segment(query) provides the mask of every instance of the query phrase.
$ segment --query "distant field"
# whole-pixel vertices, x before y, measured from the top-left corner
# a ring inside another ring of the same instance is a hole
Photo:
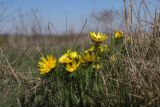
[[[64,47],[66,44],[66,40],[65,35],[61,35],[55,36],[56,35],[48,36],[50,35],[38,36],[33,36],[17,35],[16,36],[12,35],[9,36],[5,35],[6,36],[1,35],[0,38],[0,45],[1,47],[5,47],[9,46],[9,47],[22,49],[28,47],[32,48],[36,48],[37,46],[41,46],[43,45],[47,47],[52,47],[56,46],[57,48],[60,47]],[[76,41],[77,38],[78,40],[76,44],[77,45],[82,44],[80,45],[85,45],[85,43],[88,43],[89,39],[88,34],[84,34],[79,37],[77,35],[79,34],[77,34],[70,36],[68,34],[67,39],[67,46],[69,47],[73,46],[73,45]]]

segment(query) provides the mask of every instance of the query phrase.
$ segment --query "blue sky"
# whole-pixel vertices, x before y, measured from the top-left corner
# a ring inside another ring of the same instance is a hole
[[[16,15],[18,15],[20,10],[24,15],[25,18],[25,14],[33,13],[32,12],[32,10],[36,10],[38,18],[43,21],[45,23],[49,22],[48,21],[53,23],[58,31],[61,32],[65,31],[65,10],[67,14],[68,26],[72,24],[77,31],[80,30],[81,27],[83,22],[86,17],[89,18],[92,11],[98,12],[101,11],[105,9],[114,9],[122,11],[123,7],[123,0],[2,0],[5,1],[9,8],[8,10],[12,13]],[[148,0],[151,1],[156,1],[154,0]],[[139,1],[141,0],[136,0]],[[28,17],[27,18],[28,20]]]
[[[67,14],[68,26],[71,24],[75,27],[75,30],[80,30],[80,28],[82,25],[83,21],[86,17],[89,18],[91,13],[91,12],[95,11],[96,12],[106,9],[106,8],[111,9],[121,9],[123,6],[122,1],[124,0],[6,0],[8,1],[9,9],[13,13],[17,15],[20,10],[23,14],[33,13],[32,12],[33,9],[37,11],[37,15],[43,16],[38,18],[40,18],[45,22],[49,21],[53,23],[55,25],[59,32],[63,32],[65,29],[65,23],[66,25],[65,16],[65,10]]]
[[[46,15],[51,15],[51,13],[55,13],[56,15],[61,17],[61,14],[63,14],[65,10],[66,10],[68,14],[70,13],[71,15],[69,16],[77,16],[82,14],[84,15],[88,15],[89,12],[93,10],[100,11],[98,10],[102,10],[106,8],[114,8],[118,9],[118,8],[122,7],[122,1],[124,0],[14,0],[14,2],[12,4],[12,8],[17,9],[22,9],[24,11],[28,11],[32,9],[37,9]]]

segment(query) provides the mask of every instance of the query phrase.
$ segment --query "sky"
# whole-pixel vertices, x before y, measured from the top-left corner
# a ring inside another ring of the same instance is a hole
[[[43,20],[44,23],[50,22],[53,23],[59,33],[65,31],[66,27],[66,21],[65,12],[67,16],[67,24],[68,26],[72,25],[76,31],[79,31],[81,29],[82,25],[84,22],[85,18],[89,18],[91,14],[91,12],[95,11],[96,12],[101,11],[105,9],[121,9],[123,5],[122,2],[124,0],[3,0],[6,4],[4,5],[9,7],[8,10],[10,14],[11,12],[13,17],[17,15],[18,18],[20,11],[24,16],[25,17],[29,17],[26,15],[33,13],[33,9],[35,11],[37,16],[38,16],[39,20]]]
[[[66,28],[66,21],[65,12],[67,16],[67,24],[68,26],[72,25],[76,31],[80,31],[81,28],[83,23],[84,23],[85,18],[90,18],[92,12],[99,12],[105,9],[112,9],[119,10],[123,10],[123,0],[0,0],[0,5],[2,4],[6,4],[4,5],[5,9],[7,7],[8,14],[10,14],[15,17],[15,16],[19,17],[20,16],[19,13],[21,13],[24,18],[25,24],[26,25],[34,22],[31,22],[33,18],[33,15],[28,15],[33,13],[33,10],[36,14],[38,19],[39,20],[45,24],[49,23],[47,22],[53,23],[56,28],[58,32],[64,32]],[[9,23],[8,26],[11,26],[11,23]],[[7,25],[8,24],[4,25],[7,26]],[[151,0],[154,1],[156,0]],[[139,1],[141,0],[137,0]],[[30,19],[30,23],[29,21]]]

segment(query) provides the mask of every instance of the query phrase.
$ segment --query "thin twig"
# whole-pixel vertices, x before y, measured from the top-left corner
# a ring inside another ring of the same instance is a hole
[[[68,26],[67,23],[68,25],[67,18],[67,14],[65,10],[65,16],[66,22],[66,26],[65,39],[65,50],[67,50],[67,32],[68,28],[66,27]]]
[[[20,100],[17,96],[17,102],[19,106],[19,107],[23,107],[22,106],[20,102]]]
[[[155,26],[160,28],[160,26],[158,25],[156,25],[156,23],[149,22],[144,20],[140,20],[142,21]]]
[[[40,84],[42,81],[43,80],[39,81],[39,83],[30,89],[29,90],[29,91],[33,91],[32,90],[37,88]]]
[[[43,44],[42,45],[45,50],[45,45],[43,35],[41,27],[36,14],[34,10],[33,9],[33,14],[35,18],[39,28],[41,35]],[[39,40],[39,42],[41,46],[41,42]]]
[[[85,22],[78,36],[75,41],[72,49],[74,49],[77,42],[82,33],[83,29],[84,31],[85,26],[87,23],[87,17],[85,21]]]
[[[55,36],[56,34],[57,36],[57,32],[53,24],[52,23],[48,23],[48,26],[49,34],[51,37],[53,41],[54,48],[54,52],[57,52],[56,49],[57,51],[55,41]],[[54,30],[55,30],[55,34],[54,33],[52,37],[52,35],[50,26],[51,24]]]
[[[44,56],[41,49],[38,47],[37,46],[38,52],[42,55],[40,56]]]
[[[13,76],[20,85],[20,80],[19,80],[17,75],[16,74],[14,70],[10,64],[8,60],[4,54],[3,53],[1,49],[1,56],[4,57],[5,60],[8,65],[9,68]]]

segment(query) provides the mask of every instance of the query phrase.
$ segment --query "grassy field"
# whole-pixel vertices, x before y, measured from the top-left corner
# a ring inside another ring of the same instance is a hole
[[[145,0],[142,0],[138,9],[133,2],[123,0],[124,4],[124,12],[118,16],[118,21],[122,21],[123,30],[121,36],[116,36],[115,32],[106,33],[107,39],[100,34],[96,34],[96,37],[92,36],[90,32],[83,33],[83,28],[86,32],[89,30],[84,28],[89,25],[87,25],[87,18],[82,28],[81,34],[75,33],[72,35],[66,35],[72,33],[67,31],[67,16],[66,19],[66,31],[64,35],[40,35],[38,34],[42,34],[41,26],[35,13],[35,19],[40,32],[36,31],[37,34],[29,35],[0,35],[0,107],[55,107],[59,106],[66,107],[114,107],[118,106],[123,107],[160,107],[160,16],[158,12],[159,7],[155,12],[149,10]],[[47,68],[53,67],[44,73],[46,74],[41,75],[42,69],[39,71],[39,62],[46,62],[41,60],[48,55],[53,55],[56,59],[56,63],[55,68],[52,66],[54,61],[51,61],[52,65],[48,64]],[[107,25],[105,32],[109,32],[107,28],[111,28],[111,31],[115,29],[114,24],[109,26],[105,23],[108,21],[102,11],[102,17],[97,17],[97,22],[90,25],[97,26],[98,19],[101,25],[102,24]],[[113,10],[105,12],[112,14]],[[60,59],[64,55],[65,57],[61,62]],[[50,32],[49,24],[48,26],[48,31]],[[102,26],[104,30],[106,26]]]
[[[47,36],[42,37],[24,36],[1,36],[0,40],[1,44],[0,53],[0,82],[0,106],[3,107],[37,107],[41,106],[45,107],[56,106],[131,106],[135,107],[144,106],[155,106],[160,105],[160,46],[160,41],[159,32],[149,32],[143,33],[143,37],[139,32],[124,33],[124,37],[129,34],[133,41],[130,45],[123,44],[124,48],[121,48],[121,45],[112,45],[108,41],[107,43],[110,48],[111,53],[105,53],[101,56],[102,66],[101,68],[96,70],[90,65],[85,66],[81,65],[75,72],[71,73],[65,70],[61,64],[57,64],[55,70],[49,74],[44,76],[39,74],[38,67],[38,62],[43,53],[44,57],[48,54],[52,54],[58,59],[61,55],[65,53],[67,49],[72,49],[77,51],[81,54],[91,43],[88,34],[81,36],[76,43],[75,48],[73,49],[73,45],[78,37],[67,36],[67,44],[64,37],[65,36],[57,36],[53,37]],[[112,55],[116,55],[116,59],[113,64],[110,59]],[[109,35],[108,40],[115,35]]]

